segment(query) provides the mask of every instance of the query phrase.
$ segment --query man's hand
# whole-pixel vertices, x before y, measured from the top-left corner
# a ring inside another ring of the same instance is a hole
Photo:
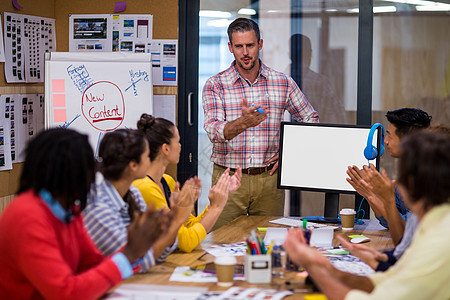
[[[363,197],[367,200],[377,216],[386,216],[386,213],[384,203],[380,198],[374,191],[372,186],[370,183],[373,177],[370,172],[372,169],[376,171],[375,167],[373,165],[370,169],[365,166],[361,170],[356,166],[349,166],[347,170],[347,174],[350,178],[346,178],[347,182]]]
[[[166,233],[171,221],[170,215],[167,209],[155,210],[153,202],[144,213],[135,212],[133,221],[128,228],[128,240],[127,244],[122,252],[128,259],[132,263],[146,254],[146,253],[159,237],[163,236]]]
[[[247,99],[244,98],[242,102],[241,112],[241,116],[244,120],[243,119],[245,126],[246,124],[247,128],[254,127],[258,125],[266,119],[267,119],[268,115],[266,111],[267,109],[259,104],[255,104],[254,106],[249,107]],[[261,114],[258,110],[260,108],[265,112]]]
[[[264,163],[267,165],[269,165],[274,162],[276,163],[274,165],[270,172],[271,177],[272,176],[278,168],[278,163],[279,153],[276,154],[271,158]]]
[[[253,106],[249,107],[247,100],[245,97],[242,101],[241,110],[241,116],[235,120],[227,122],[224,128],[224,135],[225,139],[230,140],[246,130],[251,127],[255,127],[268,118],[267,108],[258,104]],[[263,109],[264,113],[257,112],[259,108]]]
[[[388,260],[387,255],[367,246],[357,244],[353,244],[349,242],[341,236],[336,237],[344,247],[353,255],[361,259],[365,263],[369,265],[372,269],[376,270],[380,262],[387,262]]]
[[[370,182],[371,188],[374,194],[378,195],[381,199],[386,207],[395,207],[395,181],[390,179],[384,169],[381,174],[376,170],[374,165],[370,163],[369,175],[370,173]]]

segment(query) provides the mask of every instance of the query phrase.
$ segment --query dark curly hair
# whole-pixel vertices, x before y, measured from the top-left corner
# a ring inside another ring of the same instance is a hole
[[[142,114],[140,119],[137,123],[138,130],[142,131],[147,139],[150,147],[150,160],[154,161],[160,151],[163,144],[170,144],[170,140],[174,137],[174,129],[175,125],[170,121],[166,119],[162,118],[156,118],[151,115],[145,113]]]
[[[53,128],[41,132],[28,143],[25,152],[25,161],[20,178],[18,192],[19,194],[32,188],[36,194],[42,189],[45,189],[51,193],[54,199],[58,199],[65,209],[70,209],[76,200],[80,200],[80,205],[81,211],[86,207],[87,195],[90,189],[91,185],[95,180],[95,161],[93,151],[89,143],[87,135],[81,134],[71,129]]]

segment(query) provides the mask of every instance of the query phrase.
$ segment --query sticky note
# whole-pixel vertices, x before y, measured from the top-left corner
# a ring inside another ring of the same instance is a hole
[[[304,272],[300,272],[296,274],[296,276],[304,278],[308,277],[308,272],[306,271],[302,271]]]
[[[258,227],[257,230],[262,232],[266,232],[267,231],[267,227]]]
[[[304,298],[306,300],[327,300],[327,297],[325,295],[321,294],[312,294],[308,295],[305,295]]]
[[[65,80],[63,79],[53,79],[52,82],[52,92],[55,93],[64,93],[65,91]]]
[[[12,0],[12,3],[15,8],[19,10],[23,8],[17,1],[18,0]]]
[[[55,123],[60,122],[67,122],[66,109],[54,109],[53,112],[54,121]]]
[[[115,6],[114,13],[116,13],[124,11],[126,8],[126,4],[128,3],[124,2],[115,2]]]
[[[52,95],[53,103],[53,107],[64,107],[66,106],[65,101],[65,94],[54,94]]]
[[[350,235],[347,237],[351,238],[362,237],[366,237],[363,235]]]

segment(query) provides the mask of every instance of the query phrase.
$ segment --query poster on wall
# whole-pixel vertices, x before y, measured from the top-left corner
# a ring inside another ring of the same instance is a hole
[[[145,46],[152,38],[152,31],[153,15],[112,15],[112,34],[113,38],[112,51],[130,52],[141,53],[145,53]]]
[[[155,39],[148,43],[147,42],[146,52],[151,53],[152,57],[152,62],[154,85],[177,86],[178,64],[178,40],[169,40]]]
[[[7,107],[6,102],[6,97],[0,96],[0,171],[12,169],[11,146],[11,142],[9,112],[9,105],[7,110],[6,107]]]
[[[4,50],[3,35],[2,25],[0,21],[0,62],[5,62],[5,54]],[[1,17],[1,12],[0,15]]]
[[[36,16],[9,13],[5,13],[4,17],[5,23],[4,33],[5,45],[5,75],[7,83],[22,82],[44,82],[44,57],[46,52],[56,51],[55,28],[55,20]]]
[[[110,52],[112,43],[112,19],[110,14],[100,14],[96,15],[69,15],[69,52]]]

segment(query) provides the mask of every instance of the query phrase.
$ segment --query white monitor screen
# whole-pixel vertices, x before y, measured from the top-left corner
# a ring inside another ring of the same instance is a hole
[[[348,166],[356,165],[361,168],[368,163],[363,153],[364,149],[367,145],[368,136],[370,131],[370,126],[337,125],[314,123],[299,123],[281,122],[278,187],[285,189],[297,189],[338,193],[355,193],[354,189],[346,180],[347,176],[346,172]],[[379,128],[373,138],[372,144],[379,149]],[[379,155],[372,163],[379,169]]]

